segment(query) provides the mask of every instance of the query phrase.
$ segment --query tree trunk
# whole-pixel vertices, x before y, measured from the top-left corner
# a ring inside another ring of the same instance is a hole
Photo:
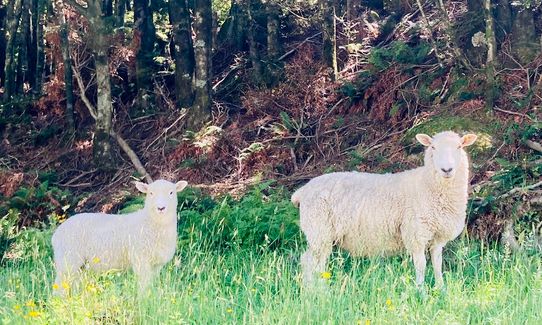
[[[282,63],[278,59],[281,53],[280,32],[280,8],[276,2],[276,0],[269,0],[266,6],[267,22],[267,52],[268,66],[267,70],[269,74],[269,79],[268,86],[275,84],[280,78],[282,70]]]
[[[155,29],[152,12],[150,5],[150,0],[134,0],[134,17],[135,37],[139,38],[139,48],[136,57],[136,84],[138,92],[137,101],[138,110],[142,112],[149,108],[153,101],[153,89],[154,89],[152,76],[154,71],[153,67],[154,63],[153,58],[155,39]]]
[[[497,50],[497,45],[495,33],[495,28],[492,10],[491,0],[484,0],[484,7],[486,26],[486,40],[488,51],[487,50],[486,71],[487,86],[486,93],[486,109],[493,109],[494,104],[495,100],[496,91],[495,78],[495,65]]]
[[[17,37],[17,31],[19,26],[22,9],[22,0],[11,0],[8,4],[6,22],[6,48],[5,71],[4,100],[9,100],[14,95],[15,89],[16,67],[15,52],[15,48]]]
[[[171,52],[175,62],[175,92],[177,105],[180,107],[188,107],[192,105],[194,92],[193,88],[194,66],[194,50],[192,42],[192,35],[190,14],[188,8],[186,0],[170,0],[169,5],[169,16],[172,27],[172,33]]]
[[[195,129],[201,126],[210,118],[211,112],[211,62],[210,58],[212,41],[212,19],[211,0],[195,0],[194,15],[194,27],[196,35],[194,44],[195,64],[195,79],[194,83],[195,89],[195,94],[194,103],[189,113],[188,120],[188,128]]]
[[[540,44],[536,35],[534,17],[534,13],[532,10],[528,9],[513,7],[512,37],[511,37],[513,53],[521,64],[526,64],[532,61],[540,52]]]
[[[74,114],[74,107],[73,84],[73,80],[72,61],[70,56],[69,43],[69,39],[68,34],[69,30],[67,22],[65,17],[63,14],[62,19],[62,23],[60,32],[61,42],[61,47],[64,69],[65,94],[66,96],[66,109],[65,113],[66,117],[66,122],[68,129],[69,133],[73,133],[75,129]]]
[[[3,87],[5,80],[5,70],[6,50],[6,31],[5,27],[6,21],[6,8],[2,1],[0,1],[0,88]]]
[[[259,45],[256,40],[256,35],[258,26],[254,16],[253,11],[252,1],[248,0],[246,3],[248,23],[249,56],[251,61],[252,66],[252,70],[253,80],[256,85],[260,86],[264,85],[264,76],[263,78],[264,71],[260,56]]]
[[[22,7],[21,20],[17,38],[16,47],[18,49],[17,54],[16,92],[16,93],[21,94],[23,93],[25,84],[29,79],[29,53],[31,38],[31,19],[30,14],[31,10],[32,0],[22,0]]]
[[[330,75],[332,80],[337,80],[338,74],[337,58],[336,47],[336,33],[335,10],[335,0],[320,0],[320,10],[322,17],[323,45],[323,58],[325,63],[328,67],[330,71]]]
[[[45,59],[43,26],[45,25],[45,5],[43,0],[33,0],[32,25],[32,49],[28,52],[32,54],[30,57],[30,69],[29,74],[32,79],[32,83],[31,83],[33,95],[40,95],[42,90],[43,76]]]

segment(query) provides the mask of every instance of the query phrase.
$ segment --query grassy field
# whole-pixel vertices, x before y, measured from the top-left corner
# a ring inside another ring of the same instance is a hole
[[[542,318],[542,267],[539,255],[510,255],[501,249],[485,247],[479,243],[461,239],[449,246],[445,254],[445,277],[446,287],[443,291],[431,289],[432,275],[430,268],[427,276],[428,286],[422,291],[417,290],[413,282],[413,267],[406,257],[363,259],[355,259],[336,251],[329,266],[329,272],[322,275],[327,285],[308,291],[300,287],[298,260],[302,248],[276,251],[230,249],[223,252],[204,248],[198,243],[187,244],[180,248],[174,260],[163,269],[149,296],[140,299],[136,298],[135,281],[131,273],[112,273],[99,276],[87,275],[79,292],[64,300],[51,296],[53,272],[50,254],[32,257],[16,263],[4,265],[0,270],[0,283],[2,287],[0,299],[0,320],[5,324],[31,323],[36,324],[156,324],[160,323],[231,324],[444,324],[538,324]]]

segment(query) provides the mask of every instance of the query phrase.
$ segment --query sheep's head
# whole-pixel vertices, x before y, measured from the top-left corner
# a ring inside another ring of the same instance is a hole
[[[176,215],[177,203],[177,193],[183,190],[188,184],[186,181],[181,181],[174,183],[164,180],[157,180],[150,184],[146,184],[141,182],[135,182],[136,188],[143,193],[146,193],[145,207],[152,215],[161,219],[167,219],[166,216]]]
[[[477,136],[474,134],[468,134],[462,137],[455,133],[450,131],[447,131],[436,134],[433,138],[425,134],[417,134],[416,139],[422,144],[427,147],[425,157],[425,165],[433,168],[435,174],[447,179],[451,179],[455,176],[456,172],[461,166],[467,162],[467,157],[464,148],[473,144],[476,140]]]

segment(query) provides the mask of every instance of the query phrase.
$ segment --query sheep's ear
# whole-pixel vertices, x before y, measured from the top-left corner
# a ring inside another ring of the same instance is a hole
[[[176,183],[176,188],[177,192],[180,192],[189,184],[185,181],[180,181]]]
[[[477,135],[473,134],[467,134],[461,138],[461,146],[464,147],[472,145],[476,140],[477,139]]]
[[[134,183],[136,187],[139,191],[143,193],[147,193],[148,189],[148,184],[142,183],[144,182],[135,181]]]
[[[416,137],[417,141],[421,143],[422,145],[426,146],[430,146],[432,142],[432,138],[429,135],[425,134],[417,134]]]

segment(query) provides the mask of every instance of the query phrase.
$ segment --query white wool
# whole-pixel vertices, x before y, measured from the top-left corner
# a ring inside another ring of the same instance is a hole
[[[425,266],[425,252],[428,247],[431,252],[437,286],[442,285],[442,249],[446,243],[456,238],[462,231],[465,225],[466,217],[469,164],[463,147],[472,144],[476,138],[475,134],[460,138],[457,134],[448,131],[437,134],[433,139],[426,135],[418,135],[417,139],[427,146],[424,166],[394,174],[377,174],[353,172],[342,172],[323,175],[315,178],[295,192],[292,197],[292,202],[300,207],[300,226],[307,239],[308,249],[303,255],[301,260],[305,282],[312,283],[314,274],[324,271],[332,246],[336,245],[357,256],[394,255],[406,250],[412,256],[416,270],[416,282],[420,284],[424,282]]]
[[[176,249],[177,235],[177,192],[182,190],[188,184],[184,180],[175,184],[164,180],[158,180],[149,185],[136,181],[136,186],[140,191],[147,193],[144,208],[135,212],[121,215],[98,213],[83,213],[72,216],[59,226],[52,236],[52,242],[54,253],[54,259],[57,275],[55,282],[58,292],[64,294],[65,282],[76,284],[82,268],[87,268],[95,271],[102,272],[115,269],[119,270],[132,269],[138,278],[140,291],[145,290],[164,264],[170,261],[173,257]]]

